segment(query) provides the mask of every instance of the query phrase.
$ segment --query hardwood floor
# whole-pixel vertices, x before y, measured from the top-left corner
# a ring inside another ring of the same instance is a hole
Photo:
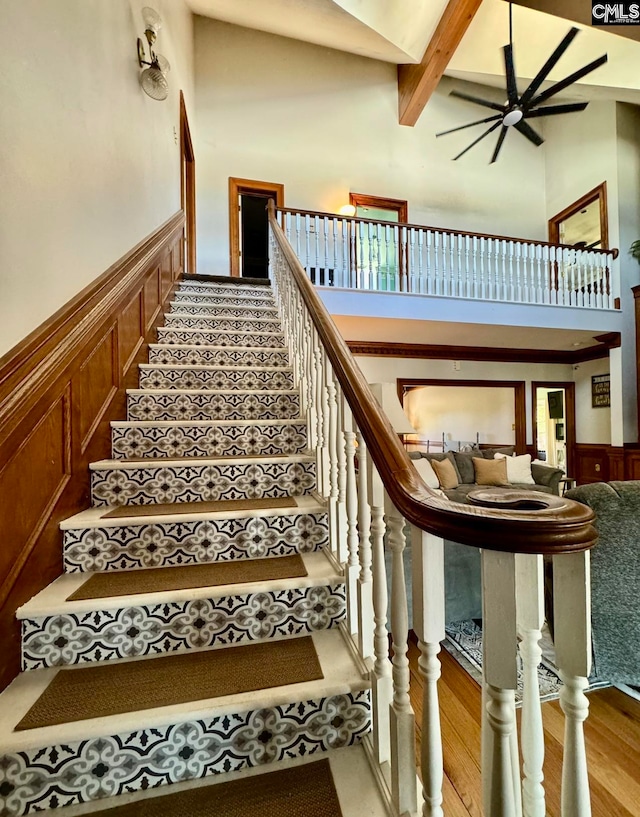
[[[616,689],[608,688],[589,693],[590,713],[585,725],[593,817],[640,817],[640,703]],[[480,744],[480,686],[443,648],[440,654],[442,673],[439,688],[445,774],[444,797],[444,811],[447,817],[481,817]],[[547,798],[547,817],[560,817],[560,788],[564,719],[558,701],[543,703],[543,720],[545,732],[545,786]],[[418,647],[411,642],[409,653],[411,676],[411,697],[416,716],[418,757],[421,743],[420,724],[422,713],[422,682],[418,670]]]

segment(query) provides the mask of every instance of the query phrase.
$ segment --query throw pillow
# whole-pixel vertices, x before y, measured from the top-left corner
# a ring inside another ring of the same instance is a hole
[[[495,459],[491,460],[483,458],[474,457],[473,461],[475,472],[475,481],[477,485],[498,486],[503,486],[507,484],[507,467],[504,459]]]
[[[428,487],[434,490],[440,488],[440,482],[430,462],[426,458],[421,458],[418,460],[414,461],[414,466]]]
[[[451,490],[457,488],[459,483],[455,468],[452,462],[448,459],[443,459],[439,461],[434,459],[431,463],[439,482],[440,487],[444,490]]]
[[[515,446],[506,446],[508,447],[494,448],[488,448],[482,450],[482,456],[489,459],[493,459],[497,453],[501,453],[506,455],[511,456],[515,454]]]
[[[448,452],[444,453],[429,453],[422,455],[432,463],[434,460],[439,462],[446,459],[451,463],[454,469],[458,483],[459,485],[462,481],[461,476],[457,468],[453,452]]]
[[[507,456],[498,452],[495,456],[496,459],[502,459],[506,460],[507,479],[510,484],[526,484],[531,485],[535,484],[531,469],[531,455],[527,454],[516,456]]]
[[[475,479],[475,474],[472,460],[473,456],[472,453],[460,452],[454,452],[455,463],[460,477],[460,483],[467,484],[473,484]]]

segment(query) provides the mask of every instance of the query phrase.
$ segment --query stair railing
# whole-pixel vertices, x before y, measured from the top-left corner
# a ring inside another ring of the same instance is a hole
[[[309,278],[316,285],[375,291],[397,292],[529,304],[543,304],[602,309],[614,309],[614,294],[618,289],[613,278],[618,251],[583,248],[531,240],[351,217],[286,208],[278,211],[280,224]]]
[[[483,655],[482,770],[484,813],[487,817],[542,817],[546,813],[542,771],[544,744],[536,668],[543,620],[542,563],[544,553],[553,561],[556,660],[564,685],[559,699],[566,718],[562,784],[563,817],[589,817],[590,805],[583,727],[589,704],[584,694],[590,669],[589,552],[596,539],[590,508],[560,497],[515,491],[479,490],[470,495],[472,504],[456,504],[428,488],[419,476],[280,227],[270,203],[270,272],[309,426],[310,442],[317,452],[318,491],[327,500],[331,522],[333,556],[343,567],[348,594],[348,630],[372,685],[372,734],[365,742],[375,769],[388,787],[391,810],[396,815],[442,816],[443,756],[438,697],[439,653],[444,636],[444,539],[481,548],[483,595]],[[410,697],[408,602],[405,573],[407,523],[411,525],[413,629],[418,639],[420,673],[423,681],[421,778],[423,795],[417,796],[414,713]],[[515,718],[518,641],[523,664],[522,781]],[[389,599],[385,551],[391,555]],[[393,643],[389,660],[389,629]]]

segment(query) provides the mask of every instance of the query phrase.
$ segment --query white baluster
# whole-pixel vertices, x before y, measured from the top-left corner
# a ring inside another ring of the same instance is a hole
[[[480,293],[478,278],[478,244],[479,240],[477,236],[473,236],[471,240],[472,242],[472,288],[471,297],[476,298],[480,297],[479,293]]]
[[[317,475],[318,491],[322,497],[327,497],[330,492],[328,449],[328,406],[324,381],[323,362],[323,352],[317,332],[315,336],[314,352],[315,378],[315,402],[317,409],[317,438],[318,444],[316,453],[317,465]]]
[[[565,716],[564,754],[563,759],[561,809],[562,817],[590,817],[591,811],[583,722],[588,715],[589,702],[584,692],[587,687],[591,664],[590,551],[553,556],[553,567],[554,639],[557,663],[564,686],[560,693],[560,704]]]
[[[342,219],[340,223],[341,225],[341,238],[342,258],[341,262],[342,266],[342,275],[341,286],[347,288],[351,288],[355,285],[351,278],[349,244],[348,239],[348,235],[350,228],[349,222],[345,219]]]
[[[359,563],[358,522],[358,498],[355,463],[355,445],[356,437],[352,412],[344,395],[342,395],[343,420],[345,440],[346,470],[346,504],[348,563],[346,567],[345,578],[347,589],[348,619],[351,634],[358,633],[358,592],[357,585],[360,568]],[[372,637],[371,639],[371,655],[372,653]],[[369,576],[369,582],[373,577]]]
[[[515,691],[517,684],[516,654],[517,650],[516,618],[515,569],[514,554],[482,550],[483,616],[483,674],[486,699],[486,715],[483,721],[483,769],[484,811],[489,817],[519,817],[520,787],[516,783],[518,768],[514,763],[513,738],[515,731]]]
[[[312,230],[310,216],[305,214],[304,218],[305,232],[305,261],[304,265],[308,275],[313,281],[311,270],[312,263],[311,259],[310,238]]]
[[[338,381],[334,376],[336,399],[336,434],[337,456],[337,502],[338,534],[340,545],[340,553],[343,554],[342,562],[346,563],[349,559],[348,526],[346,500],[347,472],[347,461],[345,447],[345,425],[343,392]]]
[[[373,731],[374,747],[377,759],[380,764],[388,762],[391,754],[390,737],[390,707],[393,697],[393,690],[387,626],[387,613],[388,599],[384,544],[385,523],[384,518],[384,489],[377,470],[369,465],[367,483],[368,494],[371,511],[371,537],[373,580],[374,642],[375,663],[371,673],[373,717]]]
[[[323,366],[325,378],[325,385],[328,407],[328,447],[329,469],[329,493],[328,498],[331,548],[336,553],[339,562],[343,563],[347,561],[346,540],[340,536],[339,527],[338,496],[338,427],[336,389],[335,383],[326,352],[323,356]]]
[[[517,605],[518,632],[520,636],[520,650],[523,666],[523,696],[521,730],[521,740],[523,764],[523,810],[525,817],[545,817],[545,794],[543,786],[544,737],[538,680],[538,667],[542,653],[539,645],[544,618],[543,556],[534,554],[516,554]]]
[[[445,235],[438,232],[433,232],[433,264],[431,269],[427,273],[428,292],[431,294],[438,294],[442,292],[443,288],[441,283],[444,273],[444,269],[440,271],[440,248],[441,244],[444,240]],[[443,253],[443,265],[444,263],[444,251]]]
[[[393,701],[390,712],[391,756],[391,778],[392,800],[399,814],[413,814],[417,807],[416,788],[415,719],[409,696],[410,676],[408,656],[408,613],[404,566],[405,536],[403,530],[405,521],[387,496],[385,502],[388,543],[392,556],[391,609]]]
[[[301,259],[301,234],[302,230],[301,223],[301,217],[300,213],[295,213],[295,227],[296,245],[295,243],[296,251],[296,255]]]
[[[410,291],[416,293],[421,292],[420,285],[420,279],[416,277],[417,260],[416,257],[416,234],[417,232],[415,228],[411,228],[409,234],[409,246],[410,246],[408,262],[408,273],[410,281]]]
[[[420,651],[419,667],[423,682],[423,711],[421,729],[421,766],[424,802],[422,811],[423,817],[442,817],[443,756],[437,684],[441,674],[441,666],[438,657],[441,642],[445,637],[444,554],[444,544],[441,538],[412,527],[413,628],[416,634]]]
[[[506,240],[500,241],[501,247],[502,275],[502,300],[508,301],[509,299],[508,279],[507,268],[507,244]]]
[[[420,269],[420,275],[422,282],[422,291],[433,295],[437,291],[433,288],[437,283],[434,279],[437,275],[437,266],[432,260],[432,243],[436,238],[437,234],[433,234],[429,229],[423,233],[425,252],[425,267]]]
[[[362,435],[358,429],[356,435],[358,446],[357,452],[358,460],[358,521],[360,569],[357,586],[358,608],[358,628],[360,652],[364,659],[374,655],[374,614],[372,559],[372,548],[374,536],[381,535],[377,518],[374,529],[372,517],[373,511],[370,507],[372,496],[369,488],[370,470],[366,445]],[[381,497],[378,504],[381,519],[383,514]],[[385,531],[382,526],[382,536]]]

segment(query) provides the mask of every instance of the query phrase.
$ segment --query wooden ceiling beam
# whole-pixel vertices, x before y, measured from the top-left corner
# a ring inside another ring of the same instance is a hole
[[[414,126],[438,84],[450,60],[462,39],[483,0],[449,0],[446,8],[424,54],[422,61],[418,64],[404,64],[398,66],[399,120],[401,125]]]

